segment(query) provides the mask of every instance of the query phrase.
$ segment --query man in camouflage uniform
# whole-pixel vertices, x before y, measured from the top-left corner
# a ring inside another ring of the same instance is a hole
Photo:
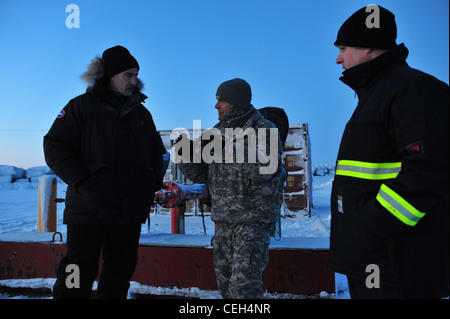
[[[216,224],[216,233],[213,241],[214,251],[214,263],[218,288],[224,298],[263,298],[263,285],[262,274],[267,265],[270,239],[270,227],[280,212],[282,186],[283,182],[281,172],[282,168],[281,157],[283,151],[277,130],[273,124],[262,116],[251,104],[251,89],[249,84],[241,79],[232,79],[221,84],[216,92],[217,103],[215,107],[218,111],[220,122],[211,130],[220,131],[221,137],[225,144],[222,150],[221,162],[207,161],[202,157],[201,163],[180,163],[180,169],[189,179],[196,183],[205,183],[208,187],[212,200],[211,218]],[[227,131],[240,128],[244,131],[266,134],[265,142],[255,144],[250,142],[251,138],[241,140],[238,134],[231,139]],[[239,160],[236,151],[240,148],[244,150],[244,160]],[[249,160],[251,152],[257,152],[258,158],[257,162]],[[269,162],[261,160],[270,151],[271,158]],[[201,139],[201,152],[209,142]],[[270,164],[275,165],[273,169],[264,171]],[[218,150],[212,148],[211,155]],[[194,152],[200,150],[193,148]]]

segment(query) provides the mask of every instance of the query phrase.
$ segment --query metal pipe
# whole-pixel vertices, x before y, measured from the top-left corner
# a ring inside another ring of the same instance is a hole
[[[164,181],[165,184],[162,190],[156,192],[155,197],[156,202],[162,206],[167,208],[171,208],[171,221],[172,223],[171,228],[173,234],[184,234],[185,232],[184,214],[186,210],[186,200],[207,198],[209,194],[207,187],[203,184],[184,185],[173,181]]]
[[[56,194],[57,180],[55,176],[49,175],[44,175],[39,178],[38,194],[39,192],[38,209],[38,232],[56,232],[56,215],[57,210],[56,205]]]

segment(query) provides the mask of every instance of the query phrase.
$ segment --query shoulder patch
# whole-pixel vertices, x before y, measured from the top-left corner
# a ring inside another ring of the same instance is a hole
[[[424,152],[423,142],[422,141],[418,141],[416,142],[411,144],[406,147],[408,153],[413,154],[423,154]]]
[[[65,116],[65,110],[63,110],[65,109],[61,110],[57,117],[57,119],[59,119]]]

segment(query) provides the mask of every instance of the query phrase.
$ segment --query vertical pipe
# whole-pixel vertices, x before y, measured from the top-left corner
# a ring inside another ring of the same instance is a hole
[[[171,210],[171,226],[172,234],[185,234],[185,221],[184,219],[185,207],[184,205],[180,207],[174,206]]]
[[[56,200],[55,202],[56,196],[57,181],[55,176],[47,175],[42,175],[39,180],[39,186],[38,191],[39,195],[38,208],[39,212],[38,221],[38,232],[56,232]]]

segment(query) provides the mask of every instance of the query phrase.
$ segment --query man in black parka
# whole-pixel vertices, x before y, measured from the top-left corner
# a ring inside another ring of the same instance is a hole
[[[344,131],[339,151],[331,198],[332,218],[328,267],[334,271],[347,275],[351,298],[440,298],[448,296],[449,290],[449,86],[427,74],[409,67],[406,61],[408,51],[404,44],[396,45],[397,31],[394,14],[379,6],[372,5],[355,12],[340,28],[335,44],[340,50],[336,62],[345,68],[341,80],[356,92],[359,102]]]
[[[57,280],[53,290],[54,298],[89,298],[93,281],[97,278],[100,252],[102,253],[103,262],[97,290],[99,298],[126,298],[130,279],[137,263],[137,250],[141,226],[147,219],[154,197],[154,193],[161,187],[164,174],[163,163],[164,146],[149,111],[142,104],[147,97],[141,93],[142,83],[138,78],[139,64],[126,48],[118,45],[105,51],[101,57],[96,57],[82,77],[90,85],[85,93],[71,100],[59,114],[44,139],[44,151],[47,164],[68,186],[66,196],[64,215],[64,222],[67,226],[67,255],[57,267]],[[65,279],[70,273],[66,271],[66,266],[71,264],[78,266],[80,275],[80,288],[69,288]]]

